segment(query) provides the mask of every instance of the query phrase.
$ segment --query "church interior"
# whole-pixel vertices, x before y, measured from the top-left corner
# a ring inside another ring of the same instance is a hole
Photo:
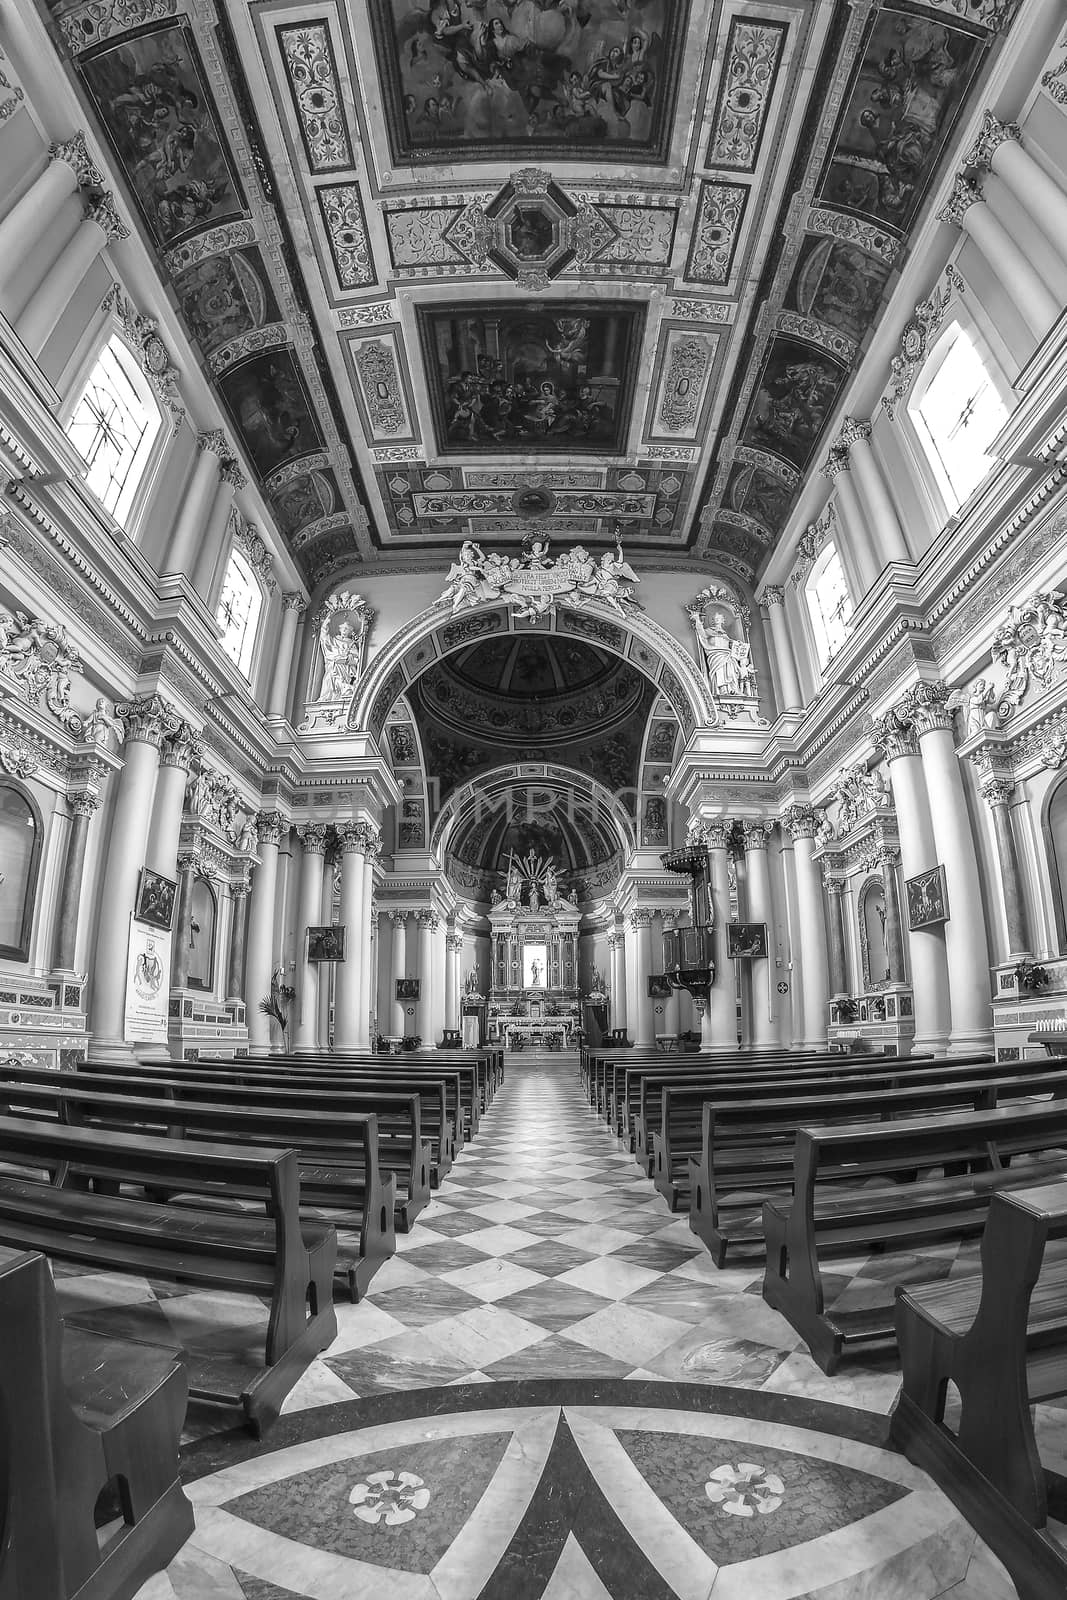
[[[0,0],[0,1600],[1062,1600],[1067,1582],[1067,0]]]

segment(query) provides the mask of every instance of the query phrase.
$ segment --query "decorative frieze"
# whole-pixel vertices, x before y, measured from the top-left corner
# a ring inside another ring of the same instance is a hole
[[[851,831],[862,818],[875,811],[892,807],[892,795],[884,777],[879,770],[870,771],[862,761],[842,773],[834,787],[833,793],[838,805],[836,822],[837,834],[841,836]]]
[[[275,592],[276,584],[272,574],[273,558],[257,529],[253,524],[238,516],[235,520],[234,533],[234,542],[245,556],[249,564],[258,575],[269,592]]]

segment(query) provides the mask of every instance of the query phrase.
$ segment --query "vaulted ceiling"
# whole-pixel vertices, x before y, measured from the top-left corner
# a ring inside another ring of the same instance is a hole
[[[507,543],[533,531],[595,545],[618,523],[631,553],[694,550],[751,579],[778,535],[890,286],[953,129],[983,67],[1009,0],[938,0],[880,5],[808,0],[347,0],[218,0],[63,0],[51,11],[57,35],[126,182],[126,196],[225,409],[241,459],[260,485],[310,585],[354,569],[377,552],[430,552],[473,538]]]

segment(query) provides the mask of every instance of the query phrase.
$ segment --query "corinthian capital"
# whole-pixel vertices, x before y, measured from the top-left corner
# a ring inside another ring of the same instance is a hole
[[[856,441],[869,441],[872,431],[872,424],[850,416],[845,418],[835,441],[835,448],[846,453]]]
[[[766,848],[767,838],[775,825],[774,820],[756,819],[742,819],[740,824],[744,841],[744,847],[747,852],[751,850],[762,850]]]
[[[221,459],[228,457],[231,453],[230,448],[225,432],[221,429],[212,429],[198,433],[196,437],[196,448],[198,452],[209,451]]]
[[[849,470],[850,465],[847,450],[843,450],[835,443],[831,448],[826,459],[821,468],[822,475],[832,481],[841,473]]]
[[[237,493],[246,486],[247,480],[237,461],[231,458],[222,462],[219,471],[220,480],[228,485]]]
[[[262,844],[278,845],[286,825],[278,811],[266,812],[262,811],[256,814],[255,820],[258,840]]]
[[[192,766],[194,761],[203,755],[203,733],[183,720],[164,736],[161,747],[161,765],[179,767],[188,772]]]
[[[919,737],[931,732],[952,728],[952,713],[945,707],[949,692],[946,686],[941,682],[930,683],[920,682],[907,692],[901,709]]]
[[[139,741],[159,746],[164,737],[168,736],[182,723],[176,712],[159,694],[152,694],[116,704],[116,714],[124,725],[126,742]]]
[[[308,602],[299,592],[285,592],[282,597],[283,609],[294,611],[299,615],[306,611]]]
[[[899,710],[895,709],[883,717],[873,722],[872,729],[873,743],[884,751],[888,762],[907,756],[918,756],[917,736],[915,730]]]
[[[116,209],[113,195],[106,191],[86,204],[83,213],[84,219],[94,221],[103,231],[108,242],[128,239],[131,231],[120,218]]]
[[[817,821],[814,810],[810,804],[793,804],[781,817],[781,824],[793,840],[811,838],[815,835]]]
[[[298,826],[297,832],[303,844],[305,854],[316,855],[325,855],[327,834],[327,825],[323,823],[306,823]]]
[[[983,198],[980,190],[976,184],[961,175],[957,175],[949,198],[938,214],[938,219],[959,228],[963,227],[965,214],[972,205],[981,202]]]
[[[102,188],[104,184],[104,177],[90,157],[83,132],[78,131],[68,140],[55,142],[49,145],[48,152],[50,160],[61,160],[71,168],[75,175],[79,187],[94,188]]]
[[[348,854],[358,853],[364,855],[370,853],[377,836],[376,831],[373,826],[365,822],[359,822],[338,826],[337,831],[343,853]]]
[[[1001,144],[1009,140],[1019,141],[1021,137],[1021,131],[1018,124],[1000,121],[991,110],[987,109],[983,113],[982,128],[962,161],[964,165],[984,172],[990,170],[994,154]]]

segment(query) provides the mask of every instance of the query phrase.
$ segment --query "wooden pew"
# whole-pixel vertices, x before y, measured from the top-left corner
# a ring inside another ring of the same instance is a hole
[[[239,1063],[274,1070],[295,1078],[310,1075],[359,1078],[368,1074],[376,1078],[392,1073],[391,1060],[397,1059],[396,1069],[401,1075],[412,1070],[422,1074],[439,1070],[448,1073],[458,1073],[460,1080],[460,1096],[456,1111],[457,1142],[472,1140],[479,1128],[484,1085],[490,1069],[474,1059],[450,1061],[447,1065],[432,1065],[411,1053],[401,1058],[388,1058],[373,1054],[362,1058],[332,1055],[288,1057],[258,1055],[241,1058]]]
[[[187,1382],[175,1352],[63,1326],[49,1269],[43,1255],[0,1251],[0,1600],[129,1600],[150,1576],[167,1565],[193,1530],[193,1513],[178,1476],[178,1443],[186,1406]],[[100,1495],[110,1486],[117,1491],[122,1521],[100,1543],[94,1514]]]
[[[336,1275],[345,1283],[353,1300],[361,1300],[378,1268],[395,1253],[395,1174],[380,1174],[376,1115],[341,1113],[320,1103],[312,1110],[153,1097],[102,1089],[82,1074],[54,1074],[47,1085],[0,1079],[0,1105],[7,1114],[27,1110],[36,1117],[54,1110],[68,1125],[137,1130],[174,1139],[216,1140],[230,1145],[248,1136],[298,1151],[301,1202],[304,1206],[329,1208],[338,1227],[358,1234],[358,1253],[342,1241],[336,1256]],[[231,1199],[260,1197],[263,1189],[257,1182],[248,1190],[235,1181],[228,1192]],[[412,1096],[405,1103],[409,1112],[418,1105]]]
[[[891,1418],[892,1442],[934,1478],[1007,1567],[1022,1600],[1061,1600],[1067,1592],[1067,1550],[1048,1533],[1049,1485],[1039,1454],[1030,1407],[1067,1396],[1067,1261],[1048,1259],[1048,1244],[1067,1237],[1067,1182],[993,1194],[982,1239],[980,1273],[920,1287],[897,1287],[896,1324],[904,1384]],[[959,1391],[960,1415],[955,1433],[944,1424],[946,1395],[950,1381]],[[1063,1478],[1058,1479],[1056,1517],[1064,1518]]]
[[[691,1158],[690,1227],[705,1243],[718,1266],[724,1266],[730,1249],[763,1250],[761,1208],[764,1200],[789,1190],[793,1175],[793,1152],[798,1123],[867,1121],[956,1108],[979,1110],[1048,1093],[1067,1094],[1067,1070],[1050,1085],[1045,1074],[1024,1070],[1034,1063],[1002,1063],[998,1074],[944,1071],[887,1084],[832,1080],[803,1096],[779,1095],[778,1089],[747,1106],[736,1096],[720,1095],[702,1104],[702,1146],[699,1158]]]
[[[402,1093],[398,1084],[391,1094],[231,1081],[229,1075],[203,1076],[181,1073],[144,1079],[128,1072],[58,1073],[49,1069],[0,1068],[0,1105],[9,1110],[16,1096],[36,1114],[58,1104],[58,1089],[70,1099],[77,1090],[80,1104],[89,1106],[89,1093],[118,1094],[170,1105],[192,1104],[278,1114],[281,1123],[268,1137],[300,1148],[304,1198],[311,1202],[312,1167],[328,1163],[331,1153],[350,1169],[347,1179],[342,1169],[337,1181],[355,1189],[346,1204],[367,1188],[363,1170],[367,1159],[360,1140],[354,1153],[349,1140],[341,1138],[345,1116],[375,1116],[378,1128],[378,1171],[395,1179],[393,1208],[396,1228],[406,1233],[429,1200],[431,1149],[421,1136],[421,1103],[418,1095]],[[190,1120],[181,1124],[196,1137],[216,1135],[199,1127],[191,1110]],[[322,1123],[323,1144],[315,1144],[313,1120],[317,1112]],[[303,1114],[288,1126],[282,1114],[290,1112]],[[378,1203],[372,1186],[370,1204]]]
[[[762,1204],[766,1259],[763,1293],[767,1302],[782,1312],[806,1341],[815,1361],[827,1374],[835,1371],[844,1350],[875,1342],[894,1342],[895,1327],[887,1277],[885,1300],[863,1309],[826,1310],[821,1262],[830,1251],[864,1254],[881,1249],[921,1253],[924,1243],[961,1239],[981,1231],[994,1187],[1020,1187],[1036,1181],[1034,1167],[1017,1172],[1002,1170],[1007,1159],[1025,1154],[1040,1159],[1039,1174],[1067,1169],[1067,1103],[1058,1100],[1012,1104],[987,1111],[930,1115],[917,1119],[799,1128],[795,1139],[793,1199],[770,1199]],[[899,1175],[948,1169],[958,1175],[899,1183]]]
[[[301,1219],[298,1153],[242,1143],[227,1145],[63,1125],[57,1122],[0,1116],[0,1161],[55,1174],[55,1183],[9,1173],[0,1174],[0,1243],[80,1264],[270,1298],[263,1366],[244,1382],[237,1396],[221,1395],[212,1372],[201,1382],[190,1357],[190,1394],[199,1399],[239,1403],[256,1435],[276,1419],[284,1398],[311,1361],[337,1335],[331,1288],[337,1251],[334,1227]],[[266,1214],[159,1204],[122,1194],[111,1195],[67,1187],[74,1168],[112,1185],[135,1185],[196,1195],[217,1202],[239,1192],[262,1200]]]

